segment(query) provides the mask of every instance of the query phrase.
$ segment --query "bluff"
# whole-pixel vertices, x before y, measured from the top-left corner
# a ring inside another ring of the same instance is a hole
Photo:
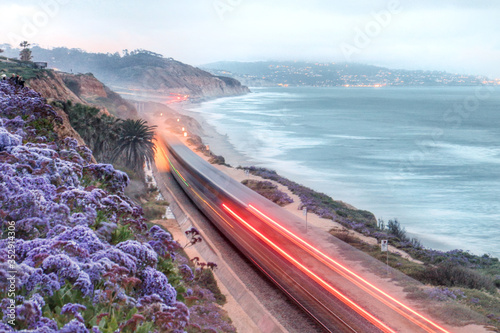
[[[44,70],[38,72],[35,76],[27,80],[27,85],[40,93],[45,98],[50,101],[70,101],[73,103],[79,103],[100,108],[103,112],[112,114],[120,118],[138,118],[137,111],[134,106],[125,100],[119,95],[111,90],[91,74],[82,74],[76,75],[48,70]]]
[[[165,58],[161,55],[150,51],[140,50],[129,52],[125,50],[123,54],[115,53],[91,53],[78,49],[58,48],[46,49],[36,46],[31,49],[35,61],[41,61],[48,62],[48,67],[71,73],[93,73],[97,79],[121,94],[133,95],[145,98],[149,95],[187,95],[191,98],[211,98],[244,94],[249,92],[248,88],[235,79],[211,74],[203,70],[170,58]],[[5,54],[15,54],[14,49],[6,49]]]

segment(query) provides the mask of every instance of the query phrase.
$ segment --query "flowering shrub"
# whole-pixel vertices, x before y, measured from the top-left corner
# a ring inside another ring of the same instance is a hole
[[[0,242],[0,331],[46,332],[182,332],[188,325],[190,317],[189,309],[178,300],[184,300],[185,284],[193,282],[193,274],[189,266],[182,265],[176,270],[175,253],[180,247],[168,232],[157,226],[148,228],[142,215],[142,209],[125,196],[123,192],[129,180],[126,174],[106,164],[91,164],[92,154],[88,147],[80,146],[73,138],[58,138],[53,129],[54,123],[61,121],[54,111],[39,94],[27,88],[22,88],[0,81],[0,227],[2,231]],[[7,238],[7,229],[15,223],[15,237]],[[9,257],[8,246],[13,246],[16,252],[14,257]],[[13,283],[9,279],[13,266],[16,272],[16,278]]]
[[[466,298],[466,296],[462,290],[458,289],[454,289],[454,290],[446,288],[447,287],[436,287],[426,291],[429,296],[429,298],[434,299],[440,301],[444,301],[452,299],[453,300],[459,299]]]
[[[348,224],[353,222],[357,223],[361,223],[365,225],[372,225],[376,224],[376,220],[373,214],[367,211],[354,209],[347,205],[339,201],[334,200],[325,194],[317,192],[311,189],[278,175],[275,171],[263,168],[255,167],[252,166],[247,168],[251,174],[259,176],[265,179],[273,180],[285,186],[300,198],[301,202],[299,209],[307,208],[310,212],[318,214],[320,217],[334,219],[344,224]]]
[[[279,190],[277,186],[272,183],[268,181],[243,180],[242,183],[243,184],[255,191],[269,200],[281,206],[284,206],[288,204],[293,203],[293,199],[285,193]]]

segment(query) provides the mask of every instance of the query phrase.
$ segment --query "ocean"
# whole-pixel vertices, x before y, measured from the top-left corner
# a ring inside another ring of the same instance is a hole
[[[204,139],[215,153],[223,155],[231,166],[254,165],[269,168],[295,181],[362,209],[368,210],[386,221],[397,217],[410,237],[415,237],[428,247],[441,250],[462,249],[481,255],[486,253],[500,258],[500,87],[481,86],[477,87],[330,87],[252,88],[251,94],[214,100],[191,106],[188,111],[215,129],[227,142],[222,144],[219,136],[208,133]]]

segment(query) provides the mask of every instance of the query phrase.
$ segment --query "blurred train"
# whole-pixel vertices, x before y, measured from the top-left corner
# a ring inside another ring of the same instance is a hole
[[[322,231],[310,229],[305,234],[303,220],[268,200],[217,169],[198,156],[176,138],[168,135],[163,141],[171,173],[186,193],[196,205],[231,242],[260,270],[291,299],[295,302],[328,332],[448,332],[447,330],[395,299],[348,267],[334,251],[341,248],[343,252],[348,252],[358,261],[368,256],[354,249]],[[384,265],[375,260],[366,258],[370,265]],[[327,242],[327,247],[321,244]]]

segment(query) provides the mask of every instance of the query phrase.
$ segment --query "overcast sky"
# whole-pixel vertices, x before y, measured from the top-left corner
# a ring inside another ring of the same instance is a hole
[[[397,68],[443,70],[451,72],[485,75],[500,79],[500,1],[478,0],[399,0],[361,0],[357,1],[317,0],[110,0],[37,0],[9,1],[1,0],[0,43],[13,43],[21,39],[47,47],[63,46],[101,52],[113,52],[128,49],[145,48],[193,65],[223,60],[253,61],[258,60],[300,60],[334,62],[350,61]]]

